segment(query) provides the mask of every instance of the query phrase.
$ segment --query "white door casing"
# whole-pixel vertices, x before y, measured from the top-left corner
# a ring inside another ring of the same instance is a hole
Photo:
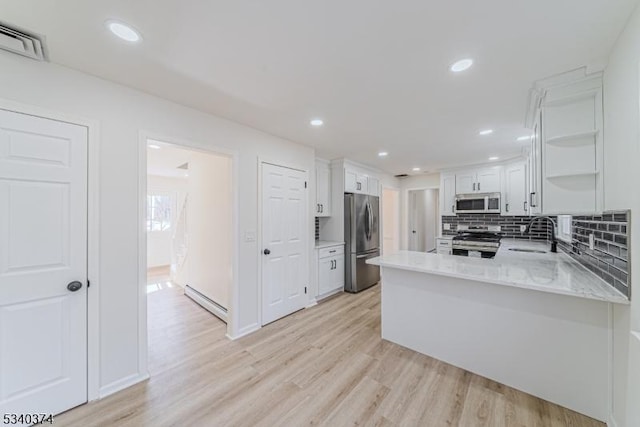
[[[262,325],[267,324],[305,307],[307,303],[306,289],[308,280],[307,207],[306,173],[301,171],[275,165],[262,163],[262,222],[261,237],[262,245],[261,251],[262,263]]]
[[[0,110],[0,413],[38,413],[57,414],[87,401],[87,140],[87,127]],[[78,280],[83,286],[75,292],[68,291],[67,284]]]

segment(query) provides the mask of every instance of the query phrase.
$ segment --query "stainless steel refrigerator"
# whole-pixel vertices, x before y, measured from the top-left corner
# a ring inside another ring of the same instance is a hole
[[[366,260],[380,255],[379,232],[379,198],[375,196],[345,193],[344,198],[344,207],[345,257],[345,291],[354,293],[359,292],[376,284],[380,279],[379,267],[366,264]]]

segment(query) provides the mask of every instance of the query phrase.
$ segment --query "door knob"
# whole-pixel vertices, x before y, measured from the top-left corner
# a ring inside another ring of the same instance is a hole
[[[268,249],[264,249],[264,252],[263,250],[264,255],[268,255],[272,252]]]
[[[82,283],[78,281],[72,281],[74,282],[70,282],[67,286],[67,289],[72,292],[75,292],[81,289],[82,287]]]

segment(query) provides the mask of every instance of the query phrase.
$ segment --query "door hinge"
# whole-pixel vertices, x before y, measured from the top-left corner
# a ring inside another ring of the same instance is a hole
[[[90,286],[90,280],[87,279],[87,288],[91,287]]]
[[[305,188],[307,188],[307,183],[305,180],[304,186],[305,184]]]
[[[307,288],[305,285],[304,291],[305,289],[305,294],[307,294]]]

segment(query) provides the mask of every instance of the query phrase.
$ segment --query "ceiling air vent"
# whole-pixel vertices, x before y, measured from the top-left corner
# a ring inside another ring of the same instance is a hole
[[[45,61],[45,52],[43,43],[41,38],[7,26],[0,24],[0,49],[2,49],[40,61]]]
[[[189,163],[187,163],[189,162],[185,163],[177,167],[177,169],[179,169],[188,170],[189,168]]]

